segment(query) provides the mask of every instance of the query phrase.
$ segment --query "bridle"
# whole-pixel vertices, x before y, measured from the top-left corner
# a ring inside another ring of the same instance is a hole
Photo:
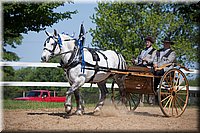
[[[45,50],[51,53],[52,57],[54,54],[54,52],[58,43],[57,42],[55,39],[55,37],[51,36],[48,37],[49,40],[52,38],[54,41],[53,47],[54,46],[52,50],[49,49],[45,47],[44,50],[43,48],[43,52]],[[45,46],[45,44],[43,45]],[[46,44],[46,41],[45,42]]]
[[[49,39],[50,41],[51,37],[54,41],[53,48],[52,50],[45,47],[44,49],[43,47],[43,52],[45,50],[51,53],[50,57],[52,58],[53,57],[58,56],[64,54],[71,53],[75,51],[73,50],[72,50],[65,52],[61,53],[62,46],[62,42],[60,37],[58,34],[58,38],[57,38],[53,36],[49,36],[48,40]],[[60,51],[58,54],[55,54],[55,50],[58,44]],[[67,39],[65,40],[63,41],[70,41],[75,40],[77,39]]]
[[[46,50],[50,52],[51,53],[50,58],[57,57],[55,56],[65,55],[66,57],[66,54],[71,53],[71,55],[68,61],[65,65],[66,66],[64,67],[69,66],[75,61],[77,56],[79,56],[80,50],[79,46],[78,48],[76,41],[77,43],[77,39],[66,39],[63,41],[70,41],[75,40],[76,42],[75,41],[75,45],[73,49],[74,50],[72,50],[65,52],[61,53],[62,46],[62,42],[60,37],[58,34],[58,38],[56,38],[53,36],[49,36],[48,40],[49,39],[52,38],[54,40],[53,49],[51,50],[45,47],[43,50]],[[57,46],[58,45],[59,45],[60,51],[58,54],[55,54],[55,50]]]

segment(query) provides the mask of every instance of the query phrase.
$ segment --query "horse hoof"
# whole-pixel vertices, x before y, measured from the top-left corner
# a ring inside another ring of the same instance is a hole
[[[82,116],[83,115],[83,111],[79,110],[78,110],[74,113],[76,113],[76,115]]]
[[[65,105],[65,111],[68,115],[70,113],[72,109],[71,105]]]
[[[93,112],[94,115],[100,115],[101,109],[99,107],[95,108],[95,110]]]

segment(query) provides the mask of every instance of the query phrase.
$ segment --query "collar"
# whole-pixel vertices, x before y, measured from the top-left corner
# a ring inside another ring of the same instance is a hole
[[[146,51],[152,49],[152,46],[148,47],[145,48]]]

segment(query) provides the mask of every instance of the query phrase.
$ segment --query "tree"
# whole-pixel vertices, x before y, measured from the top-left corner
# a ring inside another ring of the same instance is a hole
[[[10,48],[15,48],[22,43],[22,38],[23,40],[22,34],[28,34],[28,31],[33,31],[38,32],[42,30],[45,30],[45,28],[51,26],[56,23],[65,19],[71,19],[71,15],[77,13],[77,11],[66,11],[62,13],[60,12],[55,12],[56,7],[64,6],[64,2],[50,2],[52,3],[44,2],[33,3],[29,2],[29,3],[24,2],[24,3],[15,2],[9,3],[11,2],[4,2],[3,4],[2,2],[3,12],[3,25],[4,23],[3,30],[3,60],[16,61],[20,60],[16,53],[7,50],[8,46],[12,47]],[[4,76],[3,74],[4,81],[8,81],[15,80],[17,81],[24,78],[25,81],[39,81],[43,80],[48,81],[48,80],[55,81],[59,80],[61,81],[58,76],[59,75],[63,77],[63,75],[59,74],[62,72],[58,70],[53,70],[37,68],[37,69],[32,68],[28,68],[24,70],[15,71],[12,67],[3,67]],[[15,90],[9,88],[14,88],[12,87],[7,87],[5,88],[4,89],[4,97],[8,97],[14,94],[15,91],[17,91],[23,87],[15,87],[14,86]],[[58,80],[45,76],[48,75],[49,77],[49,72],[54,75],[57,79]],[[69,2],[67,3],[71,3],[73,2]],[[18,77],[15,76],[20,76]]]
[[[200,29],[199,25],[200,21],[200,2],[196,3],[192,3],[184,4],[185,5],[181,4],[175,4],[176,12],[178,12],[182,15],[185,20],[185,22],[190,24],[191,23],[195,24],[197,29],[197,31],[199,31]],[[197,37],[194,40],[196,44],[199,44],[200,40],[200,34],[198,33],[196,33],[198,34],[194,36]],[[200,50],[198,46],[197,48],[198,54],[200,51]],[[198,61],[199,62],[200,62],[199,57],[199,53],[198,55],[197,53]]]
[[[33,3],[22,3],[16,2],[10,3],[3,3],[3,21],[4,25],[3,30],[3,39],[4,37],[3,46],[3,58],[4,60],[17,61],[20,59],[16,54],[10,51],[7,51],[6,48],[8,45],[12,48],[16,48],[17,46],[21,44],[23,37],[22,38],[22,33],[28,34],[28,31],[33,31],[38,32],[42,30],[45,30],[46,27],[51,26],[55,23],[57,23],[61,20],[67,19],[71,19],[71,15],[77,13],[77,11],[67,11],[63,13],[58,13],[53,10],[60,6],[64,6],[64,2],[54,2],[49,3],[45,2]],[[70,3],[72,2],[67,2]]]
[[[173,48],[177,54],[177,58],[178,62],[182,64],[189,63],[197,61],[197,50],[198,44],[195,40],[198,34],[198,26],[194,23],[186,23],[186,20],[180,12],[176,12],[175,4],[171,3],[137,3],[115,2],[104,2],[98,3],[98,7],[96,9],[96,14],[91,17],[93,23],[96,23],[96,29],[91,29],[90,31],[93,37],[93,45],[100,48],[105,48],[114,50],[118,51],[123,54],[126,58],[126,60],[131,60],[132,55],[137,56],[141,50],[145,47],[144,42],[144,38],[149,35],[153,36],[156,40],[156,44],[153,45],[158,49],[158,48],[162,47],[162,40],[167,36],[171,38],[176,43]]]

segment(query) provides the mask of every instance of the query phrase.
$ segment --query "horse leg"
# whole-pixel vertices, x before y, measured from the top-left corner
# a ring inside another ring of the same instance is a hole
[[[114,79],[119,88],[119,92],[121,97],[121,102],[124,103],[126,102],[126,96],[125,87],[124,83],[125,77],[124,75],[120,75],[116,74],[114,77]]]
[[[65,110],[66,113],[69,114],[71,113],[72,107],[71,98],[73,97],[71,95],[67,95],[66,93],[66,99],[64,104]],[[64,69],[65,73],[64,74],[66,78],[66,80],[68,80],[71,87],[72,85],[72,83],[69,79],[67,75],[67,70]],[[69,89],[68,88],[68,90],[69,90]]]
[[[75,97],[77,106],[76,114],[78,115],[82,115],[84,112],[83,100],[82,99],[79,92],[79,89],[76,89],[74,92]]]
[[[71,100],[72,96],[70,95],[66,95],[66,100],[64,104],[65,108],[65,112],[68,114],[70,114],[72,109],[72,105]]]
[[[100,90],[99,101],[94,110],[94,112],[99,112],[101,109],[103,107],[106,96],[107,93],[108,95],[108,91],[106,87],[106,81],[104,81],[97,83],[97,84]]]
[[[79,78],[75,80],[77,81],[73,83],[66,93],[66,98],[65,107],[65,111],[69,114],[70,113],[72,109],[71,100],[71,95],[74,93],[76,99],[80,99],[77,97],[79,95],[78,92],[79,94],[78,89],[85,83],[85,79],[83,78]],[[77,89],[77,92],[74,91],[76,91]]]

